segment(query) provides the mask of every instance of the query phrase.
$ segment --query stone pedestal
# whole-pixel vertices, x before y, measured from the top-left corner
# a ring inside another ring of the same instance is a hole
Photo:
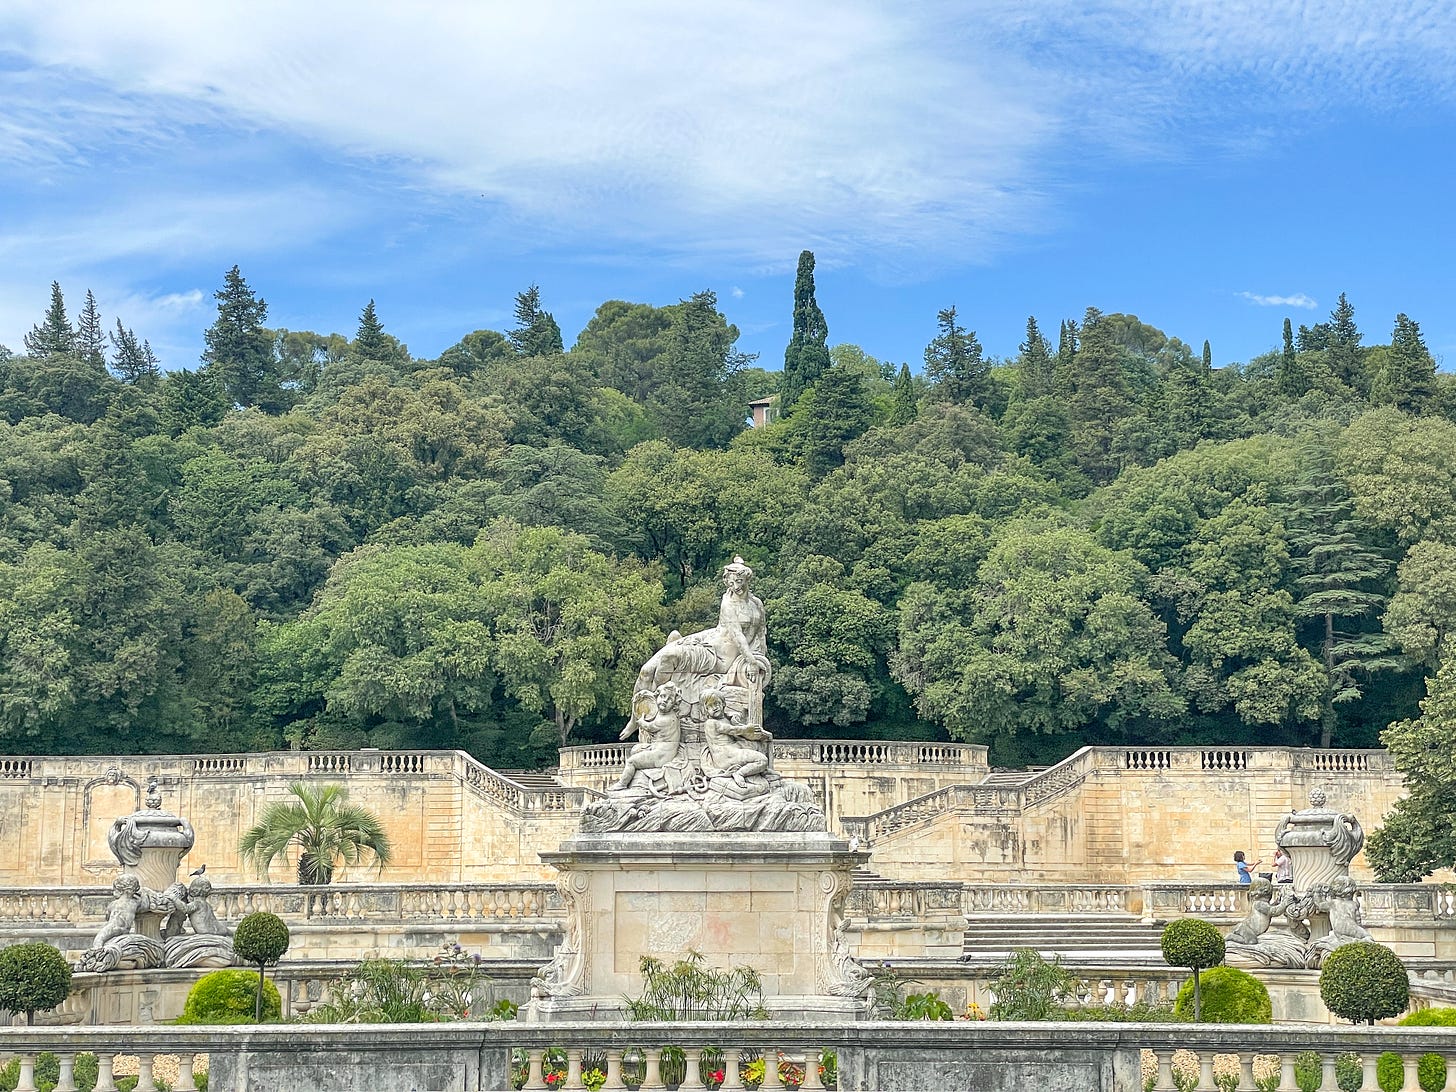
[[[553,963],[543,972],[535,1012],[543,1019],[609,1018],[622,1012],[622,998],[642,993],[641,957],[648,954],[670,964],[697,950],[713,968],[752,967],[762,975],[765,1008],[776,1017],[805,1019],[856,1018],[864,1012],[865,974],[849,957],[841,926],[853,868],[869,857],[826,833],[664,833],[577,835],[541,858],[559,870],[558,884],[568,913],[567,935]]]

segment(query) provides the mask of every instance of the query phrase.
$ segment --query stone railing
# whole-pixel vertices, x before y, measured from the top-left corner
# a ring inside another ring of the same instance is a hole
[[[965,913],[1050,914],[1125,915],[1139,912],[1142,899],[1138,886],[1109,885],[1003,884],[989,885],[968,885],[964,887],[962,905]]]
[[[1366,926],[1456,925],[1456,892],[1447,886],[1432,884],[1365,884],[1358,890],[1362,916]],[[1195,916],[1231,922],[1242,918],[1247,910],[1246,897],[1248,886],[1235,883],[1152,883],[1140,885],[1142,894],[1142,913],[1147,920],[1165,920],[1176,917]]]
[[[986,770],[987,748],[979,745],[908,741],[809,740],[780,739],[772,743],[773,758],[819,765],[861,766],[866,765],[902,766],[936,766],[976,770]],[[632,745],[623,743],[589,745],[564,748],[558,753],[562,771],[589,770],[621,770]]]
[[[318,1075],[327,1072],[332,1086],[392,1090],[412,1087],[511,1090],[519,1072],[527,1089],[583,1089],[587,1071],[600,1068],[606,1090],[667,1088],[668,1047],[680,1052],[687,1070],[679,1087],[702,1088],[709,1083],[740,1090],[751,1058],[772,1058],[762,1088],[782,1088],[785,1066],[795,1069],[806,1089],[1073,1088],[1097,1092],[1137,1092],[1144,1088],[1143,1051],[1150,1052],[1153,1092],[1173,1092],[1175,1051],[1187,1051],[1193,1066],[1181,1087],[1214,1092],[1217,1072],[1237,1073],[1233,1089],[1255,1089],[1256,1073],[1277,1073],[1280,1089],[1295,1089],[1294,1057],[1305,1050],[1321,1057],[1325,1088],[1334,1087],[1334,1058],[1350,1052],[1362,1057],[1365,1089],[1375,1089],[1375,1058],[1385,1050],[1404,1058],[1407,1088],[1415,1088],[1417,1059],[1433,1051],[1447,1059],[1447,1089],[1456,1088],[1456,1043],[1448,1029],[1163,1024],[946,1022],[791,1023],[757,1021],[725,1023],[626,1024],[610,1022],[389,1025],[73,1028],[13,1028],[0,1030],[0,1051],[20,1057],[20,1089],[33,1089],[35,1058],[43,1050],[60,1058],[62,1088],[74,1087],[75,1058],[83,1051],[98,1057],[98,1092],[114,1091],[117,1056],[136,1058],[144,1083],[153,1080],[159,1055],[177,1060],[180,1084],[189,1084],[198,1055],[207,1055],[212,1088],[313,1089]]]

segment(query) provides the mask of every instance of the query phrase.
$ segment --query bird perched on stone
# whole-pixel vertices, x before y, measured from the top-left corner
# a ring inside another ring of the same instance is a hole
[[[200,876],[206,873],[206,864],[204,863],[190,873],[191,876]]]

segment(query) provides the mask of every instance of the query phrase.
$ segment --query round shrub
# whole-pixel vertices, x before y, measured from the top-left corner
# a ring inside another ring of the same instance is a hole
[[[1272,1003],[1266,987],[1251,974],[1233,967],[1219,966],[1206,971],[1202,977],[1202,1019],[1209,1022],[1263,1024],[1272,1023]],[[1174,1007],[1175,1016],[1181,1020],[1193,1019],[1193,985],[1192,981],[1184,983],[1177,996]]]
[[[1172,921],[1164,928],[1161,938],[1161,948],[1164,959],[1169,965],[1199,970],[1214,967],[1223,961],[1225,953],[1224,939],[1215,926],[1201,919],[1187,918]]]
[[[255,912],[244,917],[234,933],[233,942],[234,949],[240,959],[247,963],[263,965],[276,963],[288,949],[290,941],[289,931],[285,923],[276,915],[266,912]]]
[[[13,945],[0,952],[0,1009],[27,1014],[27,1024],[34,1024],[34,1012],[52,1010],[65,1001],[70,992],[71,968],[60,951],[48,943],[32,942]]]
[[[1364,1021],[1373,1025],[1376,1020],[1395,1016],[1404,1010],[1409,1002],[1408,976],[1404,964],[1389,948],[1374,942],[1355,942],[1337,947],[1324,961],[1319,978],[1321,999],[1333,1014],[1353,1022]]]
[[[230,968],[208,973],[198,980],[189,992],[178,1023],[206,1025],[251,1023],[254,1019],[256,993],[259,983],[259,974],[255,971]],[[282,1010],[280,994],[273,982],[264,982],[263,987],[264,1000],[263,1015],[265,1021],[280,1021]]]
[[[1386,1051],[1377,1056],[1376,1071],[1377,1084],[1381,1092],[1401,1092],[1404,1081],[1404,1065],[1402,1055],[1393,1051]]]
[[[1421,1055],[1417,1068],[1418,1082],[1422,1092],[1439,1092],[1446,1087],[1447,1063],[1441,1054],[1432,1052]]]
[[[1360,1056],[1352,1052],[1345,1052],[1336,1057],[1334,1065],[1336,1084],[1339,1092],[1360,1092],[1363,1081],[1363,1064]]]
[[[1439,1026],[1443,1027],[1456,1026],[1456,1008],[1448,1007],[1429,1007],[1414,1011],[1399,1020],[1398,1024],[1402,1026]]]

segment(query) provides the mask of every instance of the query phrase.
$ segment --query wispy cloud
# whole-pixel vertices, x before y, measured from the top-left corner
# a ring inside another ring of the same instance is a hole
[[[1304,293],[1297,293],[1290,295],[1264,295],[1241,290],[1237,296],[1257,305],[1273,307],[1278,306],[1306,309],[1315,309],[1318,305],[1315,299]]]

